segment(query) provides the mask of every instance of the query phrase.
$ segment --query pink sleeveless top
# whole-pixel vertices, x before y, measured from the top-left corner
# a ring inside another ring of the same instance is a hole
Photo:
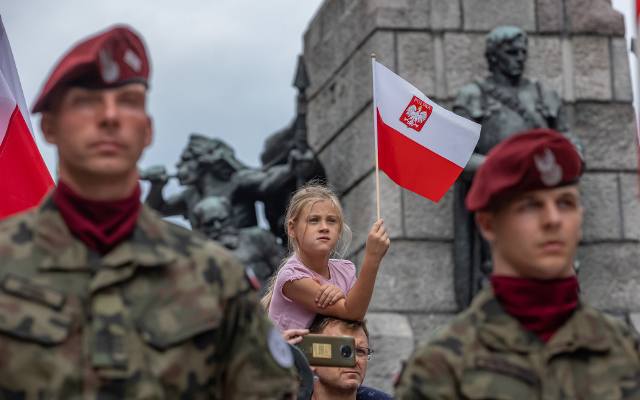
[[[355,266],[351,261],[340,259],[330,259],[328,264],[329,268],[330,276],[328,280],[305,266],[294,254],[285,263],[278,272],[274,288],[273,295],[268,312],[269,316],[275,325],[281,330],[296,328],[308,328],[315,317],[316,314],[306,309],[285,296],[282,290],[285,283],[291,281],[307,278],[315,278],[324,284],[325,283],[333,284],[343,290],[346,295],[356,282],[356,271]]]

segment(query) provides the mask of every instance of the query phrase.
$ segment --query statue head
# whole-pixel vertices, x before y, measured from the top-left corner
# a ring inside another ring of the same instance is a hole
[[[527,34],[520,28],[512,26],[500,26],[492,30],[486,37],[486,46],[485,53],[491,73],[503,75],[511,80],[517,80],[521,78],[524,72],[525,63],[527,58],[527,51],[528,43]]]
[[[181,155],[180,161],[176,165],[177,171],[177,175],[181,185],[192,185],[196,183],[200,177],[206,174],[210,174],[217,179],[223,181],[228,181],[235,172],[246,167],[240,161],[236,159],[233,149],[227,144],[219,139],[211,138],[198,134],[191,134],[187,145]]]
[[[198,202],[194,208],[195,225],[193,228],[198,230],[203,233],[209,238],[213,240],[217,240],[223,234],[233,230],[233,226],[231,216],[232,211],[230,202],[226,197],[218,196],[209,196]]]

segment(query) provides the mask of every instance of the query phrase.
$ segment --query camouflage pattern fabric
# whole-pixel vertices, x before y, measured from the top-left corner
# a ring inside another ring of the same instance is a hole
[[[291,352],[258,306],[256,293],[250,289],[242,267],[220,246],[186,230],[162,221],[148,207],[142,210],[133,236],[103,257],[90,251],[71,235],[49,197],[38,209],[0,222],[0,399],[286,399],[295,393],[296,385]]]
[[[482,291],[475,298],[469,309],[460,315],[432,341],[415,352],[406,366],[396,388],[396,399],[504,399],[640,399],[640,361],[637,338],[627,326],[582,303],[563,327],[545,344],[533,334],[523,329],[517,320],[505,313],[489,288]]]

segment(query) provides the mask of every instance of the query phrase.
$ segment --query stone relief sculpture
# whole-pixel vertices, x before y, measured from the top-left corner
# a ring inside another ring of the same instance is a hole
[[[305,91],[309,84],[302,57],[300,57],[293,85],[298,89],[296,117],[290,125],[268,137],[261,155],[262,168],[250,168],[236,158],[234,150],[222,140],[198,134],[192,134],[176,165],[176,176],[170,176],[164,166],[154,166],[140,172],[141,179],[149,181],[151,186],[145,202],[164,216],[183,215],[195,229],[202,225],[195,213],[195,206],[204,199],[211,197],[223,197],[229,203],[230,213],[224,223],[239,229],[257,226],[255,202],[262,201],[265,206],[265,215],[272,233],[285,245],[287,237],[283,227],[285,210],[290,196],[296,189],[310,179],[325,179],[324,169],[308,146],[306,136],[306,98]],[[176,178],[185,189],[167,198],[163,196],[163,189],[170,178]]]
[[[527,34],[521,28],[510,26],[499,26],[487,34],[485,54],[488,64],[489,76],[465,85],[459,92],[452,109],[455,113],[482,124],[480,138],[475,151],[454,190],[454,240],[455,288],[457,304],[461,308],[466,307],[491,271],[491,262],[487,243],[480,237],[471,214],[465,209],[464,200],[474,174],[483,161],[487,152],[504,139],[518,132],[537,127],[552,128],[566,134],[581,152],[581,147],[578,141],[570,132],[567,119],[560,97],[555,91],[544,88],[542,84],[524,77],[528,48]]]
[[[153,166],[141,172],[141,179],[149,181],[151,185],[145,202],[164,216],[183,215],[193,226],[195,222],[193,211],[196,204],[205,197],[212,196],[223,196],[230,199],[233,209],[233,222],[238,227],[255,226],[257,222],[254,203],[256,198],[250,198],[237,196],[242,184],[235,176],[241,171],[249,171],[248,167],[236,159],[233,149],[220,139],[214,139],[198,134],[192,134],[176,165],[177,172],[175,176],[184,190],[165,199],[162,193],[164,187],[170,178],[164,166]]]

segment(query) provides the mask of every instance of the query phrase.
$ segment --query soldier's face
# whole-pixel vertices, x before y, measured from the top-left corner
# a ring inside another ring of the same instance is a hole
[[[576,185],[557,188],[529,191],[517,196],[495,212],[478,212],[476,219],[483,235],[491,244],[495,274],[518,277],[541,279],[551,279],[567,277],[574,274],[573,263],[578,244],[581,238],[583,211],[579,192]]]
[[[70,175],[77,177],[106,177],[110,179],[126,179],[138,174],[136,165],[144,148],[151,144],[152,130],[151,120],[146,111],[146,89],[144,85],[136,83],[108,89],[90,89],[75,87],[68,89],[53,111],[43,114],[42,129],[47,141],[57,146],[59,161],[60,176]]]
[[[523,39],[516,39],[516,40],[504,42],[497,48],[494,54],[496,65],[499,71],[505,75],[512,78],[518,78],[523,75],[527,56],[527,42]]]
[[[295,221],[289,224],[288,234],[297,244],[301,256],[306,257],[318,257],[323,258],[329,256],[335,247],[341,233],[342,226],[340,218],[336,209],[332,202],[328,200],[321,200],[310,204],[305,207]]]
[[[356,391],[363,381],[365,377],[368,361],[366,354],[359,354],[356,358],[356,365],[352,367],[312,367],[318,378],[316,385],[322,385],[330,392],[345,392]],[[368,348],[368,340],[362,327],[355,330],[349,329],[340,323],[334,323],[327,326],[321,333],[322,335],[339,336],[354,336],[356,349],[364,349]]]

